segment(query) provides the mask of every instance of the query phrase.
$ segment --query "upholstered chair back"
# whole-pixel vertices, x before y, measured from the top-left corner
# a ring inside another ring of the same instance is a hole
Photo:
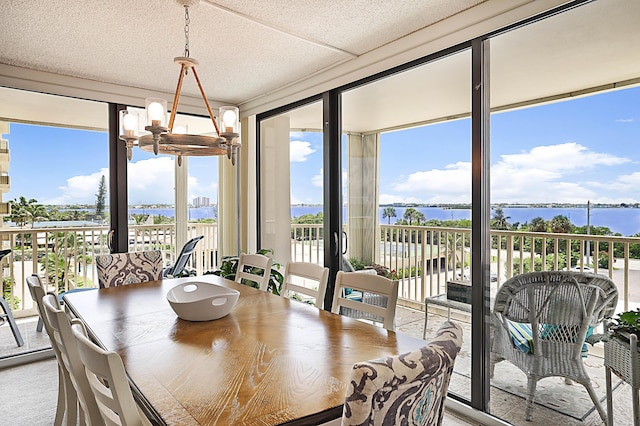
[[[160,280],[162,277],[162,255],[160,251],[144,251],[142,252],[120,253],[97,256],[96,261],[98,275],[98,279],[100,288],[105,288],[149,281]]]
[[[375,426],[392,425],[440,425],[444,414],[444,404],[456,357],[462,345],[462,329],[457,323],[445,322],[437,332],[435,338],[420,349],[399,355],[354,364],[346,395],[342,420],[342,426],[359,425]]]

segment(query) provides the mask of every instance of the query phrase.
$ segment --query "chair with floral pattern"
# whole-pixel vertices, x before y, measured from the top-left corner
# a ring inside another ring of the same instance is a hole
[[[144,252],[117,253],[97,256],[96,259],[98,278],[100,288],[105,288],[149,281],[153,281],[162,279],[162,255],[160,251],[142,251]]]
[[[354,364],[345,400],[342,421],[342,426],[357,425],[377,426],[390,425],[440,425],[444,414],[444,404],[456,357],[462,345],[462,327],[453,322],[444,322],[433,339],[422,348],[412,352]]]

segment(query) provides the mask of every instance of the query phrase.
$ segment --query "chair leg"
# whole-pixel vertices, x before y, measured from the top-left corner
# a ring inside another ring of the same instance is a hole
[[[582,383],[583,385],[586,389],[588,393],[604,424],[607,424],[607,415],[604,410],[600,403],[598,398],[590,382],[586,382],[588,383]]]
[[[525,418],[526,421],[532,421],[532,416],[534,405],[535,392],[537,383],[537,379],[531,376],[528,376],[528,393],[526,401]]]
[[[66,426],[77,426],[78,416],[78,404],[77,395],[74,388],[70,378],[67,372],[64,373],[65,404],[65,408]]]
[[[0,297],[0,304],[8,321],[15,340],[18,346],[19,347],[23,346],[24,342],[21,335],[18,327],[16,323],[11,310],[6,301],[3,297]]]
[[[54,426],[62,426],[63,419],[65,411],[65,402],[64,375],[62,369],[58,364],[58,397],[57,401],[56,412],[54,422]]]
[[[39,317],[36,329],[37,332],[42,332],[43,328],[43,321],[41,317]]]

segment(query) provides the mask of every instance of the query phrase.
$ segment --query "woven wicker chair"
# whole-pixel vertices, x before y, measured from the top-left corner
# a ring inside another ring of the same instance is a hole
[[[492,316],[494,321],[490,369],[492,377],[496,362],[508,360],[527,375],[528,383],[525,419],[531,421],[536,384],[539,380],[546,377],[557,376],[576,381],[585,387],[601,418],[606,424],[606,414],[596,396],[583,362],[583,345],[590,327],[596,327],[607,317],[613,315],[617,304],[618,294],[615,284],[606,276],[580,272],[555,271],[551,272],[534,272],[516,276],[506,281],[497,292]],[[525,350],[517,342],[513,332],[514,328],[530,328],[530,347]]]

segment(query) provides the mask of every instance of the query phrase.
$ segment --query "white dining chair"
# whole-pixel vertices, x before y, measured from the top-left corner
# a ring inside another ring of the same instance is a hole
[[[70,375],[64,363],[59,345],[54,337],[54,333],[45,311],[43,301],[46,294],[42,281],[38,275],[34,274],[25,279],[33,300],[37,307],[40,318],[51,342],[51,346],[57,360],[58,368],[58,394],[54,424],[56,426],[61,426],[65,418],[67,426],[76,426],[78,400],[76,392],[71,380]],[[52,295],[55,300],[54,306],[60,307],[56,296]]]
[[[322,309],[324,305],[324,300],[329,273],[329,269],[320,265],[306,262],[293,262],[291,261],[286,264],[281,294],[287,298],[290,294],[298,293],[315,299],[315,304],[318,308]]]
[[[135,402],[126,374],[122,360],[116,352],[104,350],[88,339],[84,326],[80,323],[74,323],[71,327],[73,335],[76,340],[79,354],[90,386],[92,390],[104,422],[108,426],[151,426],[151,423]]]
[[[80,407],[80,425],[88,424],[92,426],[97,426],[104,425],[104,423],[92,391],[87,380],[85,372],[78,351],[76,341],[71,330],[71,324],[68,317],[59,305],[56,296],[48,294],[44,296],[42,301],[46,317],[50,325],[52,334],[50,337],[55,340],[60,350],[61,356],[64,366],[69,373],[70,379],[75,390]],[[72,321],[80,321],[76,319]]]
[[[398,281],[377,275],[338,271],[336,278],[332,308],[332,312],[359,319],[364,319],[376,322],[382,323],[384,328],[393,331],[398,294]]]
[[[272,261],[270,257],[260,254],[245,254],[240,254],[235,280],[236,282],[241,283],[243,279],[255,282],[260,290],[267,291],[269,283],[271,271]],[[258,270],[262,270],[261,274]]]

